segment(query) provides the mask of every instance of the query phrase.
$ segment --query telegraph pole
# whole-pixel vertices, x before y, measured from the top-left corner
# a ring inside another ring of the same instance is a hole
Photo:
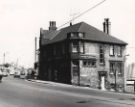
[[[35,60],[34,60],[36,64],[37,58],[37,37],[35,37]]]

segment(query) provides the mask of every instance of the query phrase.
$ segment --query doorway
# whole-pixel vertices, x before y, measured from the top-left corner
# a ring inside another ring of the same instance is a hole
[[[106,90],[106,84],[107,72],[105,71],[99,71],[99,86],[101,90]]]

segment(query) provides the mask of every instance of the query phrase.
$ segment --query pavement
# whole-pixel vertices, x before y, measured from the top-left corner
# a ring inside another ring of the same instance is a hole
[[[45,81],[32,79],[26,79],[29,81],[38,83],[47,84],[55,86],[59,86],[68,87],[78,88],[83,89],[89,89],[94,90],[98,90],[100,89],[96,89],[88,87],[82,86],[72,85],[61,83],[54,82],[50,81]],[[108,91],[106,90],[99,90],[102,91]]]
[[[50,81],[46,81],[33,79],[26,79],[29,81],[38,83],[47,84],[55,86],[60,86],[67,87],[71,87],[83,89],[87,89],[101,91],[112,92],[117,93],[114,91],[102,90],[98,89],[85,86],[72,85],[68,84],[60,83]],[[119,93],[123,93],[121,92],[116,92]]]

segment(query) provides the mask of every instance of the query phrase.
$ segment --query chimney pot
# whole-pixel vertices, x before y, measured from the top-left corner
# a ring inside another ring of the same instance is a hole
[[[70,26],[72,26],[72,22],[70,22]]]
[[[109,18],[105,18],[103,24],[103,29],[104,33],[108,34],[109,35],[110,34],[110,30],[111,24],[109,20]]]
[[[49,31],[50,30],[56,30],[57,29],[56,25],[56,21],[50,21]]]

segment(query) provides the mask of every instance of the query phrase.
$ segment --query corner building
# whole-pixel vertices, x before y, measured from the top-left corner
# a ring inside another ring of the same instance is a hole
[[[39,45],[40,43],[39,66],[39,78],[43,80],[53,81],[62,83],[78,85],[87,86],[94,88],[99,88],[105,90],[111,90],[111,89],[123,91],[124,87],[124,82],[125,68],[124,70],[125,62],[125,50],[127,43],[114,37],[110,35],[110,24],[109,19],[105,19],[103,25],[103,31],[101,31],[88,24],[84,22],[82,22],[72,25],[71,23],[70,26],[57,30],[56,23],[57,22],[51,21],[50,23],[49,30],[43,30],[41,27],[40,32],[40,38]]]

